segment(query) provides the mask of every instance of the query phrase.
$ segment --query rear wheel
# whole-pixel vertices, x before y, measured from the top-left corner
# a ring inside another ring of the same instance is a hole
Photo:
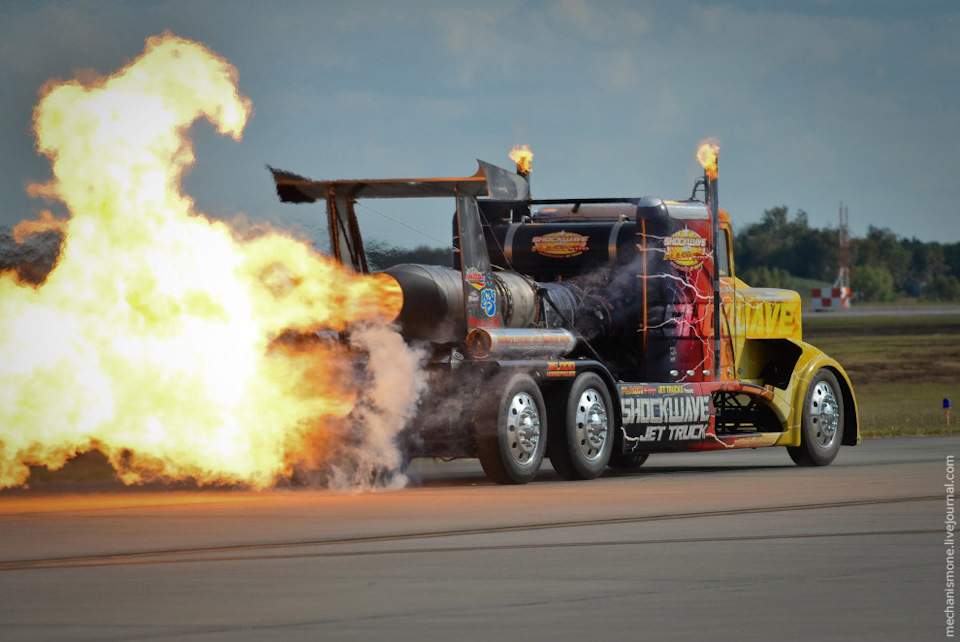
[[[500,389],[499,403],[481,410],[476,427],[476,442],[477,454],[484,471],[492,481],[502,484],[523,484],[533,480],[540,468],[547,446],[547,423],[543,397],[535,380],[527,374],[516,374],[506,380]]]
[[[551,436],[548,447],[551,463],[558,474],[568,480],[591,479],[601,475],[610,458],[613,442],[611,427],[613,421],[610,396],[602,379],[594,373],[579,374],[570,387],[562,406],[563,414],[557,417],[557,423],[551,421]]]
[[[834,374],[830,370],[822,369],[815,373],[809,384],[805,395],[801,423],[801,444],[797,447],[788,447],[788,453],[795,463],[802,466],[822,466],[830,464],[836,456],[842,443],[843,429],[843,400],[840,386]]]

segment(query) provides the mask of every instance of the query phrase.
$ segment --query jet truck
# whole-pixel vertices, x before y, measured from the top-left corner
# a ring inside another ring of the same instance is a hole
[[[402,288],[403,306],[395,322],[407,341],[429,347],[428,388],[414,420],[401,432],[399,446],[408,457],[478,458],[488,478],[500,484],[523,484],[534,479],[546,458],[561,477],[572,480],[593,479],[608,469],[639,468],[651,453],[706,451],[782,446],[798,466],[830,465],[841,446],[859,444],[858,410],[851,381],[839,363],[802,339],[800,295],[790,290],[751,287],[735,276],[730,216],[717,205],[717,176],[705,171],[688,199],[640,198],[533,199],[527,170],[518,165],[516,173],[479,160],[477,173],[464,177],[317,181],[270,167],[281,201],[297,203],[325,202],[333,258],[361,273],[369,271],[354,206],[358,199],[450,198],[453,215],[451,259],[449,265],[402,264],[385,270]]]

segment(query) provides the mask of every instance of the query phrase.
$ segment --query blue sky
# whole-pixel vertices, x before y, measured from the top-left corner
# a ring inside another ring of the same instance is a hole
[[[300,227],[320,239],[324,211],[318,206],[283,205],[276,200],[266,163],[318,179],[471,175],[479,158],[510,167],[506,154],[514,144],[528,143],[534,151],[532,186],[535,197],[643,196],[686,197],[699,170],[694,150],[708,135],[720,139],[720,201],[740,225],[758,221],[765,209],[782,205],[807,211],[812,226],[836,225],[839,200],[848,204],[851,232],[861,237],[870,224],[925,241],[960,242],[960,207],[953,192],[960,173],[960,4],[955,1],[828,0],[699,2],[571,0],[556,2],[357,1],[349,2],[183,0],[74,2],[0,0],[0,144],[0,225],[12,225],[50,205],[27,196],[26,184],[49,178],[49,163],[35,152],[30,124],[39,89],[50,78],[68,79],[86,68],[109,74],[142,53],[146,38],[166,31],[204,43],[239,69],[239,91],[253,101],[253,113],[240,143],[218,136],[206,122],[193,127],[197,162],[184,184],[202,212],[229,219],[238,214]],[[369,205],[424,232],[420,235],[364,209],[360,221],[366,237],[403,245],[437,245],[448,238],[450,204],[406,207],[385,201]]]

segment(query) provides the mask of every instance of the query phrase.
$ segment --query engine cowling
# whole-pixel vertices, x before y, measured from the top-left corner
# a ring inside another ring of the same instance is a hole
[[[460,271],[435,265],[401,264],[384,271],[398,282],[403,293],[403,305],[397,320],[403,334],[410,339],[431,341],[437,343],[459,343],[465,340],[467,332],[464,310],[464,287]],[[581,326],[581,321],[591,321],[598,317],[595,308],[601,304],[585,297],[581,290],[573,284],[535,282],[511,271],[494,274],[491,286],[496,289],[505,328],[568,328]]]

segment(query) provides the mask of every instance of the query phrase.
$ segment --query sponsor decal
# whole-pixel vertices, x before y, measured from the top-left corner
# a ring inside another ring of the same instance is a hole
[[[486,286],[486,279],[485,275],[475,268],[466,268],[464,271],[464,280],[476,289],[481,290]]]
[[[659,384],[656,388],[656,394],[664,395],[665,394],[691,394],[695,393],[695,387],[690,384]]]
[[[698,393],[697,387],[693,384],[685,383],[675,383],[671,384],[620,384],[620,394],[623,396],[631,396],[642,395],[646,396],[653,395],[680,394],[694,395]]]
[[[495,316],[497,311],[496,300],[496,294],[495,290],[487,288],[482,290],[480,293],[480,306],[487,317],[491,317]]]
[[[709,256],[706,245],[706,240],[694,231],[687,228],[685,228],[664,239],[665,259],[684,269],[694,269],[700,267]]]
[[[578,234],[562,231],[534,237],[532,251],[545,256],[560,258],[567,258],[577,256],[587,250],[587,242],[590,237]]]
[[[570,342],[570,335],[562,333],[557,333],[543,332],[541,333],[535,333],[527,334],[502,336],[497,338],[497,342],[501,344],[511,344],[516,345],[533,344],[537,345],[544,344],[565,344]]]
[[[576,363],[572,361],[562,361],[558,362],[554,361],[549,361],[547,368],[546,377],[556,378],[569,377],[574,377],[576,374]]]
[[[657,389],[656,386],[652,386],[647,384],[629,384],[620,386],[620,393],[622,396],[637,395],[651,395],[656,394]]]
[[[469,321],[470,328],[497,328],[501,327],[501,320],[497,317],[487,319],[478,317],[470,316]]]

